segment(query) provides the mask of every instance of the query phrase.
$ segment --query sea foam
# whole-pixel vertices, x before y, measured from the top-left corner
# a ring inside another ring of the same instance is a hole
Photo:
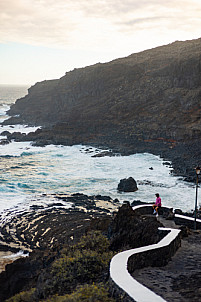
[[[13,141],[5,145],[0,145],[0,155],[1,159],[0,164],[0,209],[2,219],[7,219],[10,214],[19,211],[27,209],[32,205],[47,205],[56,200],[50,195],[56,193],[75,193],[79,192],[89,195],[105,195],[117,198],[122,202],[126,200],[130,201],[137,200],[148,202],[154,202],[156,192],[160,193],[164,205],[185,210],[191,210],[194,206],[195,184],[184,182],[182,178],[172,175],[171,165],[165,165],[163,159],[158,156],[146,153],[142,154],[134,154],[129,156],[99,157],[91,157],[101,151],[89,146],[57,146],[51,145],[43,147],[38,147],[32,146],[31,142],[15,142]],[[14,99],[14,95],[19,96],[19,91],[12,95],[10,86],[8,90],[1,91],[0,115],[0,122],[9,117],[5,113]],[[117,188],[120,179],[129,177],[131,176],[137,181],[138,191],[131,193],[118,193]],[[5,125],[0,128],[1,131],[28,133],[37,129],[37,127],[29,127],[25,125]],[[198,194],[198,202],[200,205],[200,194]],[[22,93],[26,92],[26,88],[22,88]],[[7,137],[2,136],[3,140]]]

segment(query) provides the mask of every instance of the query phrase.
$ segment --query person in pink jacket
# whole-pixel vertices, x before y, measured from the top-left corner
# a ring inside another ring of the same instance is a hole
[[[161,207],[161,199],[158,193],[156,193],[155,196],[156,196],[156,200],[154,205],[152,206],[154,210],[153,214],[157,214],[155,215],[158,216],[158,208]]]

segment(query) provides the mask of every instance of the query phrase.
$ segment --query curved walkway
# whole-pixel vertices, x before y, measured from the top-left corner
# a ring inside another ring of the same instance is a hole
[[[151,302],[149,301],[160,302],[165,301],[165,300],[141,284],[134,279],[129,273],[127,269],[127,264],[129,257],[135,254],[144,252],[150,250],[157,249],[162,247],[167,246],[179,235],[180,230],[165,228],[158,228],[161,230],[170,231],[161,241],[156,244],[151,245],[138,248],[129,250],[119,253],[112,258],[110,266],[110,276],[115,283],[122,289],[132,298],[137,302]]]
[[[201,231],[195,231],[197,232],[192,231],[187,237],[182,238],[181,243],[181,247],[177,250],[175,254],[169,262],[165,266],[159,267],[144,267],[144,268],[135,270],[132,275],[137,281],[150,289],[154,292],[163,297],[166,301],[171,302],[196,302],[201,301],[201,259],[200,255],[201,247]]]
[[[179,234],[181,230],[169,228],[160,228],[158,229],[166,231],[168,230],[170,231],[161,241],[156,244],[151,245],[129,250],[120,253],[114,256],[111,261],[110,266],[110,276],[113,281],[114,282],[136,302],[149,302],[153,301],[155,302],[159,302],[166,301],[162,297],[158,295],[140,283],[132,277],[128,271],[127,267],[128,259],[133,255],[139,253],[145,252],[151,250],[158,249],[162,247],[169,246],[176,238]],[[152,205],[142,205],[132,208],[135,210],[142,208],[149,207]],[[178,218],[186,219],[190,221],[192,220],[192,218],[184,216],[177,214],[177,216],[183,216]],[[201,223],[199,219],[197,223]]]

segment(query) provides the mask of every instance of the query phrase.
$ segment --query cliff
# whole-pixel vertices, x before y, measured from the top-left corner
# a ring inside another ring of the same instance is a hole
[[[67,144],[84,143],[104,145],[130,153],[137,151],[149,151],[169,157],[172,149],[176,150],[174,156],[175,162],[180,159],[180,152],[186,159],[194,157],[194,165],[198,163],[201,126],[201,39],[182,42],[177,42],[138,53],[108,63],[95,65],[71,71],[58,80],[40,82],[30,88],[28,95],[21,99],[17,100],[8,112],[11,117],[6,123],[25,123],[45,126],[49,130],[38,131],[36,135],[28,136],[32,139],[49,142]],[[182,173],[187,171],[186,166]]]

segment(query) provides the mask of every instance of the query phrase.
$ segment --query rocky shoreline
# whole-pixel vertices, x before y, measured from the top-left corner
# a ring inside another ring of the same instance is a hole
[[[108,263],[104,270],[95,274],[89,271],[89,276],[81,281],[76,274],[74,283],[66,283],[59,289],[51,280],[55,280],[53,267],[58,264],[65,251],[79,247],[79,254],[83,252],[81,246],[87,245],[84,249],[94,245],[88,239],[82,240],[83,236],[94,236],[100,232],[108,241],[108,250],[106,254],[111,256],[120,251],[156,243],[165,235],[157,231],[159,226],[167,227],[175,222],[169,216],[165,214],[158,219],[153,215],[138,214],[134,212],[128,202],[121,203],[117,200],[113,200],[108,196],[89,196],[78,193],[69,195],[54,194],[55,202],[46,207],[31,206],[30,210],[16,215],[2,224],[0,230],[0,250],[16,252],[20,250],[25,253],[29,252],[29,256],[25,255],[12,263],[6,265],[5,271],[0,273],[0,302],[5,300],[19,293],[23,293],[20,301],[38,301],[43,298],[44,300],[55,294],[68,295],[78,286],[95,282],[104,282],[104,288],[108,287]],[[133,276],[160,295],[167,294],[168,301],[173,302],[175,297],[179,297],[178,301],[197,301],[201,297],[198,290],[193,293],[191,279],[186,277],[189,273],[188,268],[194,267],[192,274],[193,281],[200,275],[200,267],[192,263],[199,257],[200,241],[200,231],[194,232],[182,226],[182,246],[178,264],[174,267],[174,261],[180,253],[180,249],[168,264],[160,269],[164,275],[160,282],[161,286],[156,289],[157,277],[153,274],[158,272],[160,268],[145,268],[139,271],[135,270]],[[107,294],[110,302],[123,301],[120,296],[112,296],[112,287]],[[132,206],[143,204],[139,201],[133,201]],[[186,274],[184,270],[180,271],[184,262],[186,267]],[[90,251],[83,250],[85,259]],[[96,250],[90,252],[93,258]],[[98,237],[92,240],[104,240]],[[29,299],[22,296],[31,295]],[[191,300],[188,293],[188,288],[191,295]],[[67,209],[65,205],[71,205]],[[181,284],[185,278],[185,284]],[[166,287],[167,277],[169,279]],[[166,288],[165,293],[162,286]],[[200,286],[198,281],[196,286]],[[176,293],[179,289],[180,294]],[[196,253],[197,258],[193,256]],[[177,275],[175,270],[177,267]],[[11,302],[16,300],[8,300]],[[63,282],[61,277],[60,282]]]
[[[49,144],[74,145],[80,144],[111,149],[114,154],[118,153],[124,155],[146,152],[161,156],[163,159],[171,161],[175,174],[184,177],[186,181],[195,182],[195,167],[200,164],[201,158],[200,146],[201,140],[201,109],[200,104],[201,88],[200,84],[201,74],[200,59],[201,39],[187,41],[177,41],[173,43],[138,53],[103,64],[97,64],[68,72],[59,79],[37,83],[28,89],[28,95],[16,101],[7,112],[10,118],[2,123],[6,125],[23,124],[43,127],[34,133],[25,134],[17,133],[7,133],[8,142],[12,139],[19,141],[32,141],[36,145],[43,146]],[[2,143],[6,143],[5,139]]]
[[[119,208],[120,204],[118,200],[113,200],[108,196],[103,196],[99,195],[95,196],[88,196],[81,193],[77,193],[73,194],[52,194],[51,197],[55,198],[55,202],[46,206],[39,206],[35,205],[31,206],[29,210],[13,216],[1,225],[0,240],[0,251],[8,251],[15,252],[22,250],[26,253],[38,248],[42,250],[47,248],[52,249],[57,242],[61,242],[65,239],[69,243],[78,242],[74,234],[74,226],[72,230],[66,230],[65,221],[65,215],[68,215],[68,221],[70,221],[72,215],[72,223],[79,224],[79,220],[81,221],[85,218],[85,222],[79,226],[79,230],[76,231],[76,237],[79,233],[84,233],[84,229],[88,226],[88,221],[93,218],[97,218],[106,215],[110,215]],[[57,220],[61,220],[57,230]]]
[[[18,100],[11,107],[8,113],[11,117],[3,125],[24,124],[43,127],[29,134],[4,132],[0,135],[8,136],[0,144],[8,144],[12,141],[31,141],[34,146],[57,145],[76,145],[80,144],[109,150],[104,152],[99,150],[95,156],[113,156],[149,152],[171,162],[174,174],[182,177],[187,181],[195,183],[196,176],[194,168],[201,163],[200,140],[201,129],[200,108],[201,85],[200,51],[201,39],[190,41],[178,42],[136,54],[104,64],[98,64],[69,72],[59,80],[41,82],[30,88],[27,96]],[[105,288],[108,281],[108,264],[113,254],[121,250],[157,243],[161,235],[157,231],[162,222],[152,215],[136,215],[128,203],[121,204],[107,196],[88,196],[79,193],[70,195],[55,195],[55,203],[46,208],[35,205],[28,210],[13,217],[0,226],[0,251],[16,253],[22,251],[30,254],[7,265],[4,271],[0,274],[0,301],[4,301],[23,291],[29,298],[30,302],[48,299],[56,295],[70,295],[77,290],[77,286],[87,286],[102,282]],[[193,257],[200,252],[200,233],[191,233],[184,243],[185,250],[176,265],[177,272],[173,271],[165,274],[165,269],[158,274],[168,277],[168,298],[172,302],[176,292],[179,291],[178,301],[200,301],[200,270],[198,265],[191,275],[194,285],[188,276],[188,270],[184,273],[178,273],[184,263],[190,269],[197,265],[194,259],[200,263],[198,257]],[[138,278],[146,280],[145,284],[157,292],[157,270],[148,270]],[[122,301],[120,296],[114,301],[110,289],[106,302]],[[160,295],[166,288],[166,277],[158,290]],[[188,261],[182,262],[191,246],[192,248]],[[83,237],[88,234],[86,247]],[[7,257],[3,265],[11,261]],[[94,248],[93,239],[98,244]],[[66,271],[62,270],[66,264]],[[155,283],[151,282],[154,277]]]
[[[0,274],[0,301],[4,301],[10,297],[22,291],[27,291],[35,286],[42,296],[45,290],[41,286],[40,278],[47,278],[46,271],[50,269],[51,265],[62,255],[62,250],[71,246],[76,246],[83,235],[88,234],[91,230],[93,233],[100,232],[109,239],[110,245],[109,254],[119,250],[137,246],[150,244],[159,240],[160,236],[149,232],[150,228],[157,230],[160,224],[155,217],[147,217],[146,219],[134,214],[131,207],[126,202],[123,206],[117,200],[113,200],[107,196],[87,196],[83,194],[73,194],[71,195],[55,195],[55,204],[48,208],[43,208],[35,206],[28,211],[17,215],[2,225],[0,234],[1,238],[0,250],[5,250],[15,252],[21,250],[25,253],[29,252],[29,256],[21,258],[6,266],[6,270]],[[105,283],[108,279],[108,265],[104,275]],[[64,208],[64,203],[71,203],[72,206],[68,209]],[[80,283],[78,281],[73,288]],[[101,277],[98,275],[97,280]],[[38,301],[37,299],[32,301]]]
[[[196,179],[195,167],[200,163],[200,140],[198,139],[190,140],[186,142],[184,141],[173,142],[160,139],[146,141],[137,139],[137,137],[130,135],[126,137],[124,133],[118,132],[117,134],[116,130],[111,128],[107,133],[101,135],[101,136],[93,134],[89,140],[84,134],[80,135],[80,133],[74,133],[73,136],[63,136],[61,132],[58,132],[57,126],[50,128],[43,128],[27,134],[18,132],[10,133],[8,131],[0,133],[7,136],[0,144],[9,144],[12,140],[19,141],[31,141],[33,146],[39,146],[43,147],[50,144],[59,145],[74,145],[78,144],[88,146],[86,150],[91,147],[94,147],[98,149],[97,154],[93,157],[112,156],[116,156],[121,155],[126,156],[137,153],[150,153],[161,157],[169,165],[171,164],[173,174],[183,177],[184,181],[192,182],[195,183]],[[102,150],[108,150],[106,151],[100,151]]]
[[[25,289],[36,285],[36,280],[43,269],[51,264],[59,255],[62,248],[66,245],[71,245],[76,244],[79,240],[89,229],[91,224],[95,225],[98,219],[102,219],[106,229],[113,211],[117,211],[119,205],[118,201],[113,201],[110,197],[98,196],[87,196],[82,194],[60,195],[54,195],[55,203],[46,207],[34,205],[27,211],[15,216],[1,225],[0,232],[1,241],[0,244],[0,250],[6,253],[10,252],[15,253],[22,251],[25,253],[29,253],[29,257],[22,257],[14,262],[10,259],[3,259],[2,267],[6,265],[6,270],[0,274],[0,301],[4,301],[18,292]],[[65,209],[65,204],[71,206]]]
[[[150,153],[159,156],[169,165],[171,165],[173,174],[184,178],[182,180],[195,183],[196,179],[195,167],[199,164],[200,157],[199,152],[200,141],[196,140],[187,142],[181,142],[175,143],[173,147],[171,143],[156,140],[156,141],[143,142],[133,138],[128,139],[127,141],[125,137],[118,137],[110,131],[111,132],[110,136],[104,136],[100,139],[86,140],[84,138],[80,138],[75,134],[76,139],[64,139],[55,133],[53,129],[49,129],[42,128],[33,133],[26,134],[18,132],[11,133],[7,132],[2,132],[1,135],[5,135],[8,137],[1,141],[1,144],[8,144],[13,140],[18,142],[27,141],[31,141],[33,146],[38,146],[43,147],[51,144],[60,145],[74,145],[78,144],[85,145],[87,151],[91,147],[97,148],[98,152],[92,157],[115,156],[120,156],[118,155],[126,156],[137,153]],[[109,151],[100,151],[104,149]]]

